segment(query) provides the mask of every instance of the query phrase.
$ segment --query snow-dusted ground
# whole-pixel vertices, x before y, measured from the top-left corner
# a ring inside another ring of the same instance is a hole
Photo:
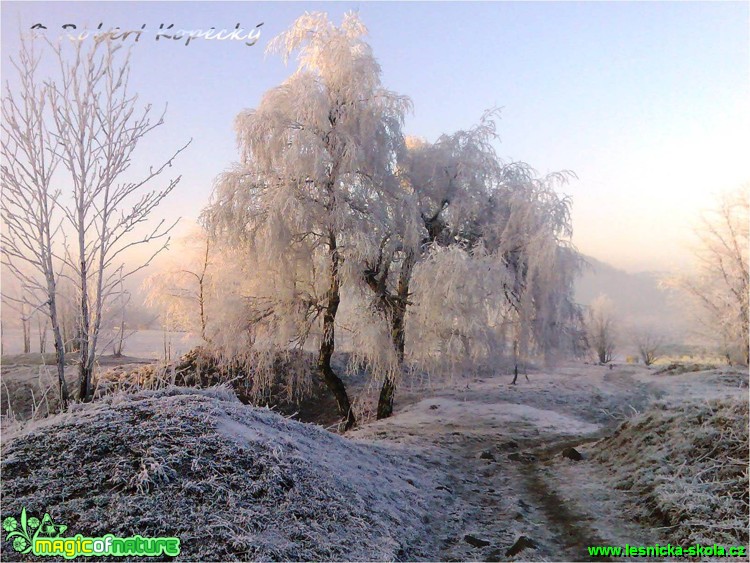
[[[614,475],[594,459],[595,441],[610,435],[621,422],[648,410],[654,401],[670,404],[726,398],[747,401],[748,372],[731,368],[673,375],[655,375],[655,369],[626,365],[609,367],[573,363],[520,377],[514,387],[509,374],[479,379],[462,379],[429,389],[405,386],[397,394],[395,415],[388,420],[371,422],[346,436],[353,441],[374,445],[391,459],[404,463],[404,475],[421,488],[420,497],[430,517],[424,539],[409,547],[410,556],[430,560],[589,560],[587,545],[645,545],[670,543],[670,530],[632,520],[634,494],[619,490]],[[268,441],[281,448],[294,446],[300,458],[319,456],[315,447],[264,428],[260,435],[252,426],[225,418],[218,420],[217,433],[238,443]],[[38,368],[20,365],[3,367],[3,376],[35,378]],[[561,457],[562,450],[572,445],[585,455],[578,463]],[[523,536],[533,541],[535,546],[510,555],[510,548]],[[345,462],[342,468],[363,466],[372,462],[355,456]],[[321,460],[332,473],[338,469]]]
[[[54,349],[51,331],[48,331],[46,353],[43,358],[39,353],[38,334],[33,326],[31,337],[31,354],[22,354],[23,347],[21,329],[7,327],[3,332],[3,352],[1,369],[0,402],[2,415],[25,419],[38,410],[37,417],[57,410],[56,381],[57,377],[54,364]],[[172,360],[178,358],[202,342],[198,335],[182,332],[166,332],[158,330],[140,330],[129,335],[125,343],[123,357],[114,359],[110,336],[103,334],[101,357],[97,360],[103,371],[109,367],[162,360],[166,357]],[[77,373],[73,358],[69,356],[65,371],[70,390],[74,389]]]
[[[634,366],[608,367],[572,364],[547,373],[530,374],[530,382],[519,376],[518,386],[510,385],[510,375],[457,383],[426,398],[415,392],[400,399],[393,419],[372,423],[353,433],[357,438],[389,443],[404,449],[443,476],[440,484],[451,492],[449,503],[433,508],[443,515],[434,533],[439,540],[435,560],[589,560],[587,545],[664,545],[669,542],[669,530],[641,526],[627,517],[632,499],[614,488],[613,478],[605,469],[589,459],[586,446],[611,433],[621,421],[646,409],[653,400],[680,402],[697,398],[740,397],[747,401],[747,374],[731,370],[656,377],[650,369]],[[576,446],[587,457],[577,462],[561,457],[562,450],[568,446]],[[537,545],[509,556],[509,550],[524,535]]]
[[[445,498],[448,494],[438,491],[429,497],[421,492],[437,488],[426,471],[386,449],[348,440],[311,424],[293,422],[266,409],[251,408],[238,402],[230,388],[198,389],[173,388],[129,394],[112,395],[90,404],[73,406],[69,412],[31,423],[3,442],[3,510],[6,515],[19,514],[23,507],[35,515],[46,512],[69,527],[69,531],[98,537],[110,533],[122,536],[178,536],[182,542],[180,560],[201,561],[255,560],[272,561],[316,561],[320,560],[383,561],[424,558],[430,517],[427,505],[434,495]],[[2,555],[3,560],[28,560],[4,541]]]

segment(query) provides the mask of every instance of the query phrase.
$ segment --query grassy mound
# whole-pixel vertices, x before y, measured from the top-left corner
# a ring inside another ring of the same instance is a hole
[[[650,411],[622,424],[614,435],[598,443],[594,458],[612,471],[616,487],[630,492],[636,518],[648,524],[667,527],[665,534],[673,544],[748,545],[748,401],[738,399],[716,400],[684,403],[678,405],[659,403]]]
[[[54,521],[69,526],[66,535],[175,536],[181,538],[181,560],[398,560],[420,556],[412,548],[424,536],[426,507],[418,489],[435,490],[422,470],[374,447],[344,439],[314,426],[294,422],[271,412],[242,405],[226,388],[207,390],[174,388],[113,396],[37,423],[2,444],[3,517],[20,513],[22,507],[38,515],[48,511]],[[3,541],[2,559],[24,558]]]

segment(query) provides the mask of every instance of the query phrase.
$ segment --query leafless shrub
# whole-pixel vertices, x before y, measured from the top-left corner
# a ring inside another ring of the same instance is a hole
[[[615,347],[615,335],[614,304],[607,296],[601,295],[594,300],[589,307],[586,321],[586,325],[588,336],[588,341],[596,355],[599,363],[607,363],[612,360]]]
[[[664,336],[656,332],[656,330],[650,327],[643,327],[635,329],[633,337],[641,359],[646,366],[650,366],[659,358],[662,353],[664,342]]]

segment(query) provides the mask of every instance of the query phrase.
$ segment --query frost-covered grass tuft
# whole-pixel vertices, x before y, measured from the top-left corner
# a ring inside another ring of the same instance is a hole
[[[717,369],[717,366],[713,364],[693,363],[672,362],[654,371],[654,375],[677,375],[685,373],[689,373],[713,370]]]
[[[594,458],[613,471],[616,488],[630,492],[629,498],[634,501],[634,517],[658,527],[665,527],[665,536],[674,544],[702,543],[706,545],[748,544],[748,399],[726,398],[707,401],[695,401],[678,404],[656,403],[653,409],[622,424],[614,435],[597,444]]]
[[[139,391],[161,389],[175,384],[177,374],[174,365],[166,362],[159,362],[145,365],[117,366],[97,374],[95,378],[95,397],[100,398],[106,395],[120,393],[134,393]]]
[[[242,405],[228,388],[204,390],[173,388],[111,395],[89,405],[75,405],[69,412],[30,426],[3,444],[2,459],[3,514],[19,513],[23,507],[37,515],[48,511],[54,520],[66,524],[71,535],[178,536],[182,542],[181,560],[395,560],[419,557],[415,546],[424,538],[427,507],[419,489],[434,490],[421,468],[369,445],[348,440],[311,425],[294,422],[269,411]],[[22,557],[4,542],[2,555],[5,560]]]

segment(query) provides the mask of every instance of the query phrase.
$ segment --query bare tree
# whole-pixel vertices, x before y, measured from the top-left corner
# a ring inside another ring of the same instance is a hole
[[[67,244],[63,259],[73,273],[78,296],[78,328],[80,332],[79,397],[86,402],[92,398],[92,379],[104,307],[117,292],[120,282],[146,266],[168,243],[170,230],[175,225],[161,220],[154,226],[141,227],[179,181],[180,177],[170,180],[164,189],[143,192],[143,187],[172,165],[173,159],[188,146],[179,149],[159,167],[151,167],[145,176],[135,181],[125,180],[124,175],[129,169],[134,151],[142,138],[163,123],[163,114],[152,121],[150,105],[139,111],[137,97],[128,91],[129,55],[120,58],[118,52],[121,47],[108,40],[95,43],[86,51],[81,41],[73,44],[71,54],[61,47],[55,48],[60,72],[59,80],[52,82],[49,90],[59,156],[72,184],[72,204],[60,204],[72,232],[72,244]],[[121,270],[123,252],[154,241],[161,242],[146,261],[126,271]]]
[[[164,222],[140,230],[151,214],[179,182],[179,177],[170,181],[164,189],[146,192],[141,188],[164,171],[187,144],[157,169],[152,167],[140,181],[125,180],[137,143],[148,133],[163,123],[163,113],[154,123],[149,106],[139,113],[136,96],[128,91],[129,57],[118,58],[119,47],[110,41],[100,41],[86,51],[82,42],[54,47],[59,69],[59,77],[42,81],[35,75],[39,59],[25,43],[20,56],[21,94],[16,97],[7,86],[3,107],[3,170],[4,262],[25,285],[42,294],[50,315],[58,360],[58,378],[67,403],[63,374],[65,348],[57,310],[57,287],[61,270],[75,288],[77,305],[72,338],[80,352],[79,371],[79,397],[85,401],[92,397],[91,383],[103,313],[108,301],[116,295],[120,274],[124,279],[147,265],[166,246],[171,225]],[[163,242],[143,264],[118,274],[125,250],[154,241]],[[72,185],[72,194],[50,189],[56,174],[68,178],[60,183]],[[24,273],[20,261],[32,269],[34,274]]]
[[[23,353],[26,354],[30,353],[31,349],[31,326],[33,311],[30,307],[27,293],[25,290],[20,307],[20,318],[22,326],[23,344]]]
[[[58,384],[62,410],[67,407],[69,397],[64,373],[65,351],[59,324],[57,305],[57,285],[59,277],[55,267],[55,237],[60,231],[60,221],[56,213],[59,191],[52,189],[52,179],[60,160],[57,151],[59,143],[55,134],[50,128],[50,101],[51,87],[40,80],[37,75],[39,57],[28,42],[23,41],[18,60],[13,63],[20,76],[20,93],[13,92],[7,82],[2,103],[2,182],[3,194],[1,206],[3,219],[2,244],[3,264],[27,287],[42,297],[38,307],[43,308],[49,316],[54,338]]]
[[[210,343],[210,337],[208,333],[209,313],[210,302],[214,296],[214,282],[209,270],[217,258],[213,257],[211,241],[204,229],[194,229],[177,244],[176,250],[179,254],[177,262],[150,276],[145,280],[144,285],[148,293],[146,302],[149,306],[158,307],[164,323],[181,329],[199,332],[204,342]]]
[[[656,330],[650,327],[642,327],[634,331],[634,341],[637,347],[640,358],[647,367],[651,365],[661,356],[664,343],[664,336],[656,332]]]
[[[49,326],[49,319],[47,318],[42,319],[37,316],[37,326],[39,346],[39,350],[42,355],[46,353],[47,337],[47,330]]]
[[[204,341],[208,342],[207,331],[207,316],[206,309],[207,287],[206,289],[207,281],[206,276],[209,265],[210,247],[210,239],[206,236],[205,243],[205,251],[202,257],[202,264],[199,272],[185,272],[195,277],[196,283],[198,287],[197,297],[197,301],[199,312],[200,326],[201,336]]]
[[[593,300],[588,309],[587,322],[588,340],[594,351],[600,363],[608,363],[612,360],[615,347],[615,335],[614,306],[612,301],[606,295],[601,295]]]
[[[58,316],[64,348],[66,353],[71,353],[76,352],[80,349],[79,326],[77,310],[77,300],[75,296],[75,289],[72,276],[66,273],[63,268],[57,287]]]
[[[750,274],[748,260],[750,208],[750,185],[746,185],[736,191],[722,196],[716,209],[704,215],[696,232],[700,243],[695,253],[698,264],[697,274],[674,280],[674,284],[686,291],[700,307],[703,313],[700,319],[719,339],[729,362],[734,358],[747,365],[750,356],[748,327],[750,312],[748,305],[749,281]]]

